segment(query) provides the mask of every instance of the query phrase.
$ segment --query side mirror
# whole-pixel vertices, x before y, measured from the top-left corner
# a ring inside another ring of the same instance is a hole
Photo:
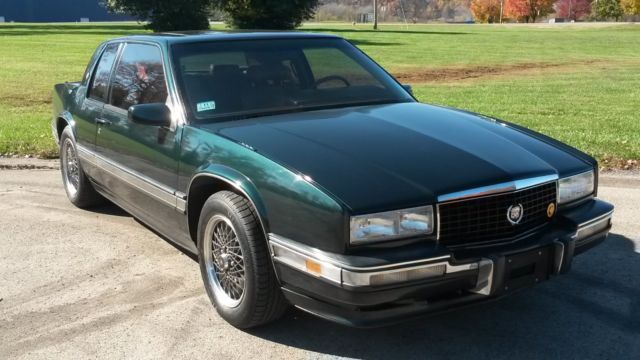
[[[155,126],[170,126],[171,122],[171,110],[163,103],[150,103],[146,104],[131,105],[128,110],[128,120],[137,124]]]
[[[413,95],[412,86],[407,84],[402,84],[402,86],[409,94]]]

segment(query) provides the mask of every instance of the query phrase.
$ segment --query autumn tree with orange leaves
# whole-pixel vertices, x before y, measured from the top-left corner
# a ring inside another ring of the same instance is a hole
[[[473,14],[476,21],[484,23],[488,23],[499,22],[500,12],[500,4],[501,0],[472,0],[470,5],[470,9]]]
[[[554,12],[554,8],[553,7],[555,0],[505,0],[504,9],[505,16],[513,18],[519,21],[530,22],[534,22],[539,18]]]
[[[640,0],[620,0],[620,4],[625,14],[630,15],[640,15]]]

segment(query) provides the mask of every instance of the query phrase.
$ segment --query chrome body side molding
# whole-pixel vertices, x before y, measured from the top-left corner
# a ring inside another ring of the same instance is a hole
[[[187,195],[184,193],[177,191],[175,192],[176,198],[176,209],[182,213],[186,213]]]
[[[81,160],[90,164],[100,170],[108,173],[135,188],[154,198],[163,204],[176,209],[178,211],[184,213],[186,206],[186,195],[149,178],[137,172],[92,151],[83,146],[78,144],[76,146],[78,151],[78,155]]]

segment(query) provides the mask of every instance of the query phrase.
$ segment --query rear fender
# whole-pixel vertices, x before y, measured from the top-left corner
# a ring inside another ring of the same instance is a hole
[[[53,116],[51,124],[52,132],[55,140],[59,145],[60,136],[63,130],[67,126],[71,126],[74,137],[76,137],[75,122],[71,113],[69,110],[70,106],[70,101],[74,101],[74,95],[75,91],[79,85],[78,83],[62,83],[54,85],[54,90],[52,95],[53,107]]]

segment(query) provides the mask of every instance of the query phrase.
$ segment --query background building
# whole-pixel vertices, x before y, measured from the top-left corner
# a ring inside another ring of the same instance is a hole
[[[117,21],[134,20],[130,17],[125,15],[112,14],[99,4],[99,0],[0,0],[0,19],[4,18],[4,22],[69,22],[92,21]]]

